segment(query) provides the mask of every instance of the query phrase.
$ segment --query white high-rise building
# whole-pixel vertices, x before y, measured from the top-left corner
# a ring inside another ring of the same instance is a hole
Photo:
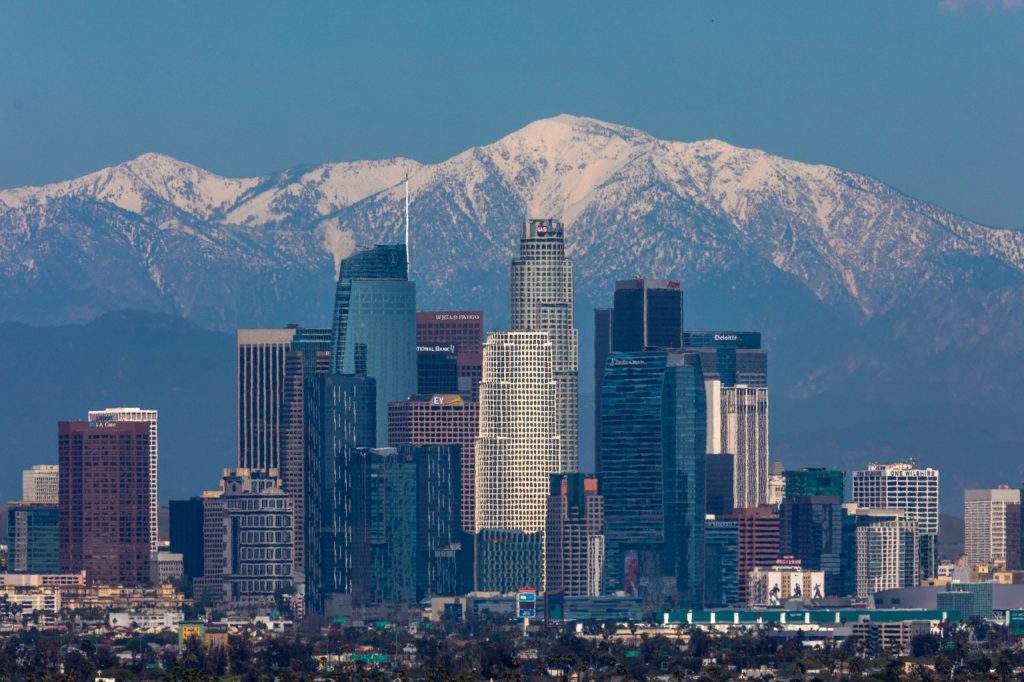
[[[36,502],[57,503],[59,495],[59,465],[35,465],[22,471],[22,500]]]
[[[480,389],[480,431],[476,442],[475,465],[476,497],[475,532],[487,529],[513,529],[528,533],[543,532],[545,527],[550,474],[560,472],[560,439],[556,414],[556,384],[552,370],[552,343],[547,333],[511,331],[489,333],[483,351],[483,374]]]
[[[854,471],[852,482],[852,500],[860,507],[872,509],[900,509],[906,512],[907,518],[916,522],[920,534],[937,535],[939,524],[939,470],[918,467],[916,458],[908,462],[888,463],[871,463],[866,470]]]
[[[159,543],[158,516],[158,410],[143,409],[138,407],[115,407],[102,410],[92,410],[87,413],[89,422],[116,421],[149,422],[150,450],[149,454],[150,502],[150,526],[151,552],[157,552]]]
[[[920,541],[917,523],[909,518],[905,511],[898,509],[865,509],[854,503],[843,505],[849,515],[856,517],[856,575],[857,597],[867,598],[877,591],[916,586],[920,570]]]
[[[721,445],[716,452],[734,454],[734,506],[738,508],[753,508],[768,503],[769,464],[768,389],[764,387],[737,385],[720,389],[721,402],[720,413]]]
[[[513,259],[511,267],[511,321],[513,330],[548,332],[552,344],[553,374],[557,386],[555,406],[559,433],[561,440],[560,471],[579,471],[578,412],[579,408],[578,369],[578,332],[573,323],[573,280],[572,261],[565,256],[564,227],[560,221],[552,219],[530,219],[522,225],[519,256]]]
[[[994,562],[1007,559],[1007,508],[1011,505],[1019,505],[1021,501],[1020,490],[1003,485],[996,489],[965,490],[965,552],[971,566],[988,565]]]

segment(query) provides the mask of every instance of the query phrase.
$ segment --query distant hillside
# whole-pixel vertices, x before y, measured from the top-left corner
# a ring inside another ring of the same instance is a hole
[[[0,501],[21,497],[19,470],[36,463],[57,462],[57,421],[85,419],[88,410],[112,406],[144,406],[160,410],[160,500],[194,494],[216,485],[220,469],[235,464],[234,377],[234,340],[231,335],[203,330],[192,322],[165,315],[127,311],[106,314],[89,324],[37,327],[14,323],[0,323],[0,356],[6,359],[0,389],[0,458],[5,476],[0,477]]]

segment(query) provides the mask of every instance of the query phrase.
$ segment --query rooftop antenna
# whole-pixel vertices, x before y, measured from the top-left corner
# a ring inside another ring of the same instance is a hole
[[[410,242],[409,225],[409,177],[407,171],[405,179],[405,239],[407,268],[407,277],[409,276],[410,264],[410,259],[409,246]]]

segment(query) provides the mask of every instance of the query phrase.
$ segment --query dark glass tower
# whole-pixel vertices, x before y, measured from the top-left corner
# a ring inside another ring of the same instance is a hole
[[[191,579],[204,576],[204,538],[203,534],[204,514],[203,500],[199,496],[184,500],[169,500],[169,529],[170,551],[183,554],[183,574]]]
[[[705,586],[704,599],[706,608],[737,606],[740,602],[740,596],[738,580],[738,551],[739,525],[736,520],[708,518],[705,524]]]
[[[596,308],[594,312],[594,459],[595,471],[601,472],[602,468],[602,441],[601,432],[602,394],[607,358],[612,348],[612,320],[613,310],[608,308]]]
[[[58,573],[59,566],[58,504],[54,502],[13,501],[8,506],[8,547],[7,570],[12,573]]]
[[[612,350],[619,352],[654,350],[681,350],[683,346],[683,292],[680,282],[675,280],[658,280],[638,278],[616,282],[612,328]]]
[[[384,446],[387,442],[387,406],[388,402],[404,400],[417,393],[415,285],[408,280],[405,245],[379,245],[355,253],[341,262],[335,302],[331,367],[333,374],[357,374],[362,360],[359,349],[365,348],[365,374],[376,381],[376,446]]]
[[[717,516],[723,516],[731,513],[735,507],[733,493],[734,455],[727,454],[708,454],[706,462],[706,513]]]
[[[705,481],[706,399],[698,355],[651,351],[609,354],[602,399],[602,482],[604,489],[607,554],[606,573],[608,589],[640,594],[651,600],[675,598],[680,606],[699,607],[703,593],[703,523],[705,512]]]
[[[364,375],[312,375],[305,380],[304,399],[306,404],[304,437],[305,447],[305,565],[307,602],[311,612],[324,613],[349,605],[352,585],[352,523],[353,467],[357,448],[373,446],[376,434],[375,381]]]
[[[802,568],[825,571],[825,592],[830,596],[839,595],[842,589],[842,521],[841,498],[833,496],[819,496],[806,495],[784,499],[780,509],[780,555],[791,556],[800,560]]]
[[[352,527],[353,549],[351,553],[352,567],[353,603],[359,605],[416,604],[417,552],[417,467],[413,452],[399,454],[395,448],[358,448],[352,467]]]

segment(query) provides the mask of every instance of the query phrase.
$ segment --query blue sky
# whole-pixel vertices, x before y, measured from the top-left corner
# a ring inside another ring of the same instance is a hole
[[[846,2],[556,3],[518,2],[279,3],[112,3],[0,3],[0,188],[65,179],[154,150],[230,175],[258,174],[305,163],[402,155],[431,162],[500,137],[535,119],[566,112],[637,126],[663,138],[688,140],[712,137],[806,161],[827,163],[873,175],[907,192],[989,225],[1024,226],[1024,0],[898,0]]]

